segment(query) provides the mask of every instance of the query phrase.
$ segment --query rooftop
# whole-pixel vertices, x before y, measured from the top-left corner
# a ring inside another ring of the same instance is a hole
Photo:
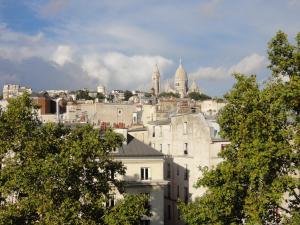
[[[114,153],[113,155],[117,157],[147,157],[151,156],[154,157],[161,157],[165,156],[160,152],[151,147],[136,139],[133,136],[129,135],[127,137],[127,145],[122,146],[124,147],[119,148],[118,152]]]

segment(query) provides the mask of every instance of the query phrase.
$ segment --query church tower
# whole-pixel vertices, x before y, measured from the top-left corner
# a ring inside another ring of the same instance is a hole
[[[158,96],[160,92],[160,73],[157,65],[156,63],[153,69],[152,78],[152,86],[153,94],[156,96]]]
[[[187,74],[184,69],[181,62],[181,58],[179,66],[176,71],[175,76],[175,80],[174,78],[175,83],[174,84],[176,93],[179,93],[180,97],[183,98],[187,95],[188,89],[188,79]]]

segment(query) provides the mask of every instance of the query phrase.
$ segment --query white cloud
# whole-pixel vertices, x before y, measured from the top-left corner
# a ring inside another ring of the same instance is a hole
[[[69,63],[73,62],[73,50],[70,46],[64,45],[59,45],[54,53],[52,57],[52,60],[61,66],[67,63]]]
[[[82,69],[92,78],[96,78],[100,83],[118,88],[134,88],[141,85],[145,84],[150,81],[151,77],[152,68],[155,63],[157,63],[162,73],[170,66],[172,65],[172,61],[168,59],[161,56],[157,56],[139,55],[129,56],[121,53],[115,52],[111,52],[100,55],[100,54],[85,55],[82,59]]]
[[[16,32],[10,29],[4,24],[0,24],[0,57],[6,59],[17,61],[20,61],[27,58],[36,57],[47,58],[53,50],[54,46],[49,43],[45,40],[44,34],[41,32],[36,33],[38,34],[30,35],[19,32]]]
[[[195,72],[191,73],[191,78],[198,79],[207,79],[212,80],[223,79],[228,77],[227,71],[225,68],[221,67],[214,68],[212,67],[201,67]]]
[[[32,36],[17,32],[12,31],[3,24],[0,28],[0,59],[8,60],[10,63],[11,70],[15,71],[16,63],[20,63],[20,68],[32,69],[32,77],[41,76],[48,76],[52,73],[55,78],[59,72],[62,79],[71,78],[73,83],[85,85],[85,87],[92,88],[96,87],[97,82],[105,85],[109,88],[133,89],[139,86],[143,86],[151,81],[152,66],[157,63],[162,74],[171,67],[172,61],[162,56],[157,55],[135,54],[124,53],[120,51],[111,52],[97,47],[97,45],[92,45],[88,48],[84,45],[79,49],[75,48],[76,44],[60,44],[58,40],[51,41],[41,33]],[[134,45],[134,42],[138,42],[138,36],[143,36],[147,37],[147,33],[126,27],[122,31],[118,27],[107,30],[114,36],[122,38],[121,33],[129,31],[123,38]],[[43,67],[49,69],[43,74],[36,74],[36,67]],[[151,35],[146,42],[135,43],[140,47],[144,44],[150,43]],[[14,73],[16,79],[22,76],[22,71]],[[7,76],[2,76],[2,84],[4,77],[7,81]],[[8,73],[5,68],[3,72]],[[26,78],[30,81],[30,76]]]
[[[234,73],[234,72],[247,74],[259,72],[258,71],[261,69],[266,66],[266,61],[265,57],[254,53],[244,58],[238,63],[230,68],[229,71],[230,74]]]
[[[44,37],[44,34],[41,32],[39,32],[35,35],[29,35],[22,33],[13,31],[6,26],[6,24],[0,23],[0,41],[2,42],[13,43],[17,43],[21,41],[26,43],[29,44],[36,44],[41,41]]]
[[[229,78],[232,73],[242,73],[247,75],[258,72],[266,66],[266,60],[264,56],[259,55],[255,53],[251,54],[252,55],[247,56],[241,60],[241,61],[234,65],[228,68],[224,67],[201,67],[196,71],[192,73],[191,74],[191,78],[198,79],[219,80]]]

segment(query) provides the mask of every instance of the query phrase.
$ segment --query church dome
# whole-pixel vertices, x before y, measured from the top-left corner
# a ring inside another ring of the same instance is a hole
[[[175,76],[175,80],[187,80],[188,78],[187,79],[187,74],[181,64],[180,64],[176,71]]]

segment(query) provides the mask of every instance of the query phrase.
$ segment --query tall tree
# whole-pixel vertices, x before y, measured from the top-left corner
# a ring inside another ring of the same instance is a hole
[[[119,188],[123,185],[114,175],[125,174],[125,169],[121,162],[114,161],[110,152],[121,145],[123,138],[110,130],[100,136],[98,131],[89,126],[79,127],[72,129],[67,128],[61,125],[48,124],[42,125],[34,112],[35,107],[27,94],[19,98],[10,100],[7,111],[0,111],[0,152],[2,168],[0,172],[0,190],[1,194],[0,215],[0,224],[103,224],[103,217],[106,210],[105,202],[112,186]]]
[[[116,206],[109,210],[107,210],[104,216],[104,222],[108,225],[138,225],[140,224],[141,216],[139,215],[146,215],[150,216],[149,213],[149,209],[147,206],[148,198],[147,196],[142,194],[142,195],[137,196],[129,195],[125,195],[123,200],[119,201]]]
[[[126,101],[130,100],[128,99],[133,96],[132,92],[127,90],[126,90],[124,94],[124,100]]]
[[[273,72],[273,78],[262,88],[257,84],[255,76],[248,77],[238,74],[234,75],[237,81],[233,88],[225,97],[228,103],[221,112],[218,119],[222,131],[221,135],[232,142],[219,154],[225,160],[212,169],[202,168],[202,177],[198,180],[197,187],[207,187],[206,193],[194,202],[187,205],[180,203],[183,218],[190,224],[275,224],[285,221],[288,225],[299,219],[299,178],[297,174],[299,170],[299,102],[300,98],[299,73],[299,40],[296,47],[289,44],[285,35],[280,31],[269,44],[269,56],[271,63],[270,67]],[[284,83],[280,77],[288,76],[289,80]],[[289,197],[285,197],[287,193],[289,193]],[[284,215],[288,215],[285,220]]]

